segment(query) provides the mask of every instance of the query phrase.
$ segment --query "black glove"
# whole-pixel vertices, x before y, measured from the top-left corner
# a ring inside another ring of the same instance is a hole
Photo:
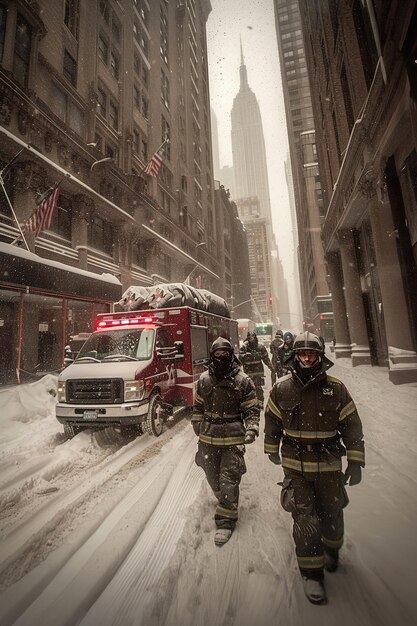
[[[357,463],[348,463],[346,470],[344,474],[345,482],[349,484],[349,486],[353,486],[359,484],[361,481],[362,476],[361,475],[361,466]]]
[[[256,438],[257,434],[254,430],[250,429],[249,428],[246,432],[244,442],[246,444],[250,444],[254,442]]]
[[[268,455],[270,461],[275,464],[277,465],[281,465],[281,458],[279,452],[276,453]]]
[[[200,422],[191,422],[194,431],[197,436],[200,434]]]

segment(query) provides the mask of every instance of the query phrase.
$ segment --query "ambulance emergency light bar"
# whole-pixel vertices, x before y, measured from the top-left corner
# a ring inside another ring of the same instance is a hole
[[[147,316],[148,317],[115,318],[117,319],[112,318],[97,320],[96,325],[96,330],[107,328],[112,328],[117,327],[134,325],[143,324],[161,324],[160,320],[155,317],[151,317]]]

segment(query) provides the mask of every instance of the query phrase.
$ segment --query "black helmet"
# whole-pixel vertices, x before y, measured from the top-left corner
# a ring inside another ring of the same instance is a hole
[[[230,341],[222,337],[218,337],[212,344],[210,350],[210,355],[213,355],[214,352],[219,349],[226,350],[232,353],[234,351]]]
[[[279,330],[276,331],[275,336],[277,338],[283,338],[283,331],[279,329]]]
[[[321,342],[318,336],[308,331],[306,331],[296,336],[293,346],[293,350],[294,352],[306,350],[310,350],[315,351],[321,353],[323,352],[323,347]]]

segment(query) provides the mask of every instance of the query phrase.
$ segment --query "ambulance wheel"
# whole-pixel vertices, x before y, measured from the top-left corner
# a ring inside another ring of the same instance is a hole
[[[79,433],[82,429],[74,425],[69,424],[65,424],[63,425],[64,431],[64,433],[67,439],[71,439]]]
[[[163,404],[162,399],[159,394],[155,394],[150,399],[148,411],[147,420],[143,423],[144,431],[157,437],[162,434],[163,426]]]

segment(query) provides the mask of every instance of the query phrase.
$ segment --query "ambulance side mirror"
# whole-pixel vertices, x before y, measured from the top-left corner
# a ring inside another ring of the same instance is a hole
[[[184,358],[184,345],[183,341],[175,341],[174,344],[175,347],[177,352],[175,356],[176,359],[179,359]]]

